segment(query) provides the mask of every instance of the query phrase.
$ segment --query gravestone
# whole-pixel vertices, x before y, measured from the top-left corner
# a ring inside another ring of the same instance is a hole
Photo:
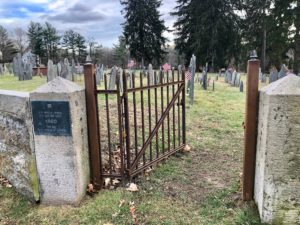
[[[207,90],[207,77],[208,65],[206,62],[206,66],[203,68],[202,79],[202,86],[204,90]]]
[[[109,90],[115,90],[116,88],[116,80],[117,72],[117,68],[115,65],[111,70],[110,76],[109,79]]]
[[[148,73],[149,79],[150,83],[149,81],[150,85],[152,85],[154,84],[154,73],[153,69],[152,64],[149,64],[148,69]]]
[[[61,76],[62,72],[62,66],[61,62],[58,62],[57,65],[57,72],[58,76]]]
[[[101,81],[103,81],[104,73],[104,68],[103,64],[99,65],[98,65],[96,69],[96,83],[97,85],[101,85]]]
[[[269,83],[270,83],[274,82],[278,80],[278,72],[276,68],[273,68],[271,71],[271,73],[269,79]]]
[[[190,61],[190,66],[189,64],[191,75],[190,86],[189,90],[190,88],[189,94],[190,104],[193,105],[194,99],[194,81],[196,69],[196,56],[193,54]]]
[[[56,75],[55,72],[55,68],[53,64],[53,61],[52,60],[48,60],[47,69],[47,82],[49,82],[53,80],[53,78],[54,80],[56,76],[54,75]]]
[[[282,64],[281,69],[278,74],[278,79],[280,79],[286,76],[287,69],[285,65],[286,64]]]
[[[235,71],[233,71],[231,81],[230,82],[231,86],[235,86],[235,84],[237,76],[237,72]]]
[[[69,65],[69,62],[67,58],[65,58],[63,62],[62,64],[61,62],[61,77],[62,77],[70,81],[72,81],[72,76],[71,69]]]
[[[266,75],[264,74],[262,74],[261,78],[261,82],[264,83],[266,83]]]
[[[243,92],[244,90],[243,80],[242,82],[241,80],[240,84],[239,89],[240,87],[240,92]]]
[[[32,92],[30,96],[33,116],[34,138],[37,167],[40,182],[41,198],[41,203],[58,205],[67,204],[78,205],[85,195],[87,186],[90,180],[89,171],[88,146],[86,109],[85,92],[84,88],[61,77],[56,77],[55,79]]]
[[[70,68],[72,79],[73,82],[77,81],[77,77],[76,68],[75,60],[73,59],[72,58],[71,64],[71,68]]]
[[[0,65],[0,75],[4,75],[4,71],[5,73],[3,65],[1,63]]]
[[[240,86],[241,79],[241,77],[240,73],[237,73],[237,75],[235,81],[235,85],[233,86],[238,87]]]

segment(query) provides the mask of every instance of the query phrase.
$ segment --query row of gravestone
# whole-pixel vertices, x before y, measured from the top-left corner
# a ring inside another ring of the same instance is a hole
[[[106,87],[110,90],[114,90],[116,89],[117,81],[117,75],[119,74],[120,77],[119,80],[120,89],[122,92],[123,88],[123,79],[122,75],[123,71],[121,68],[114,66],[108,74],[106,75],[109,80],[108,81],[108,87]],[[149,85],[153,85],[161,82],[160,79],[166,80],[166,75],[161,76],[159,73],[156,73],[156,78],[153,68],[152,64],[149,64],[148,69],[148,71],[144,74],[147,78],[147,82],[149,77]],[[102,65],[97,65],[96,68],[96,84],[100,86],[101,86],[102,82],[105,81],[104,74],[104,66]],[[133,88],[133,76],[134,72],[133,70],[129,70],[127,74],[129,82],[129,88]],[[170,77],[169,80],[171,79]]]
[[[288,73],[289,75],[289,71],[285,65],[283,64],[281,67],[281,71],[280,69],[279,73],[275,67],[273,68],[272,68],[269,79],[269,83],[271,83],[277,81],[277,80],[282,78],[286,76]],[[298,73],[299,78],[300,77],[300,73]]]
[[[59,62],[56,64],[54,64],[52,60],[49,60],[47,66],[47,81],[49,82],[56,78],[58,76],[59,76],[71,81],[77,81],[78,75],[83,74],[83,66],[77,65],[76,65],[74,60],[73,59],[71,65],[66,57],[63,61]]]

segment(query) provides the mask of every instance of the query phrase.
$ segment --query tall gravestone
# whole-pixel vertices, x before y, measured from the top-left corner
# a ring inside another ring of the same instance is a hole
[[[154,73],[153,69],[152,64],[149,64],[148,69],[148,73],[150,84],[151,85],[155,84],[154,83]]]
[[[270,83],[274,82],[278,80],[278,72],[276,68],[273,68],[271,71],[269,79],[269,83]]]
[[[190,67],[189,65],[191,73],[190,88],[189,94],[190,104],[193,105],[194,99],[194,81],[196,69],[196,56],[194,55],[192,55],[190,62]]]
[[[35,151],[36,155],[37,167],[40,182],[41,196],[41,202],[47,204],[67,204],[78,205],[81,200],[85,195],[87,186],[89,182],[89,165],[86,109],[85,92],[84,88],[79,86],[72,82],[60,77],[56,77],[55,79],[37,89],[30,94],[33,119]]]

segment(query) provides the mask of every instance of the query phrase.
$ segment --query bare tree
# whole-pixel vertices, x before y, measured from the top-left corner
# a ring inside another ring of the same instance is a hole
[[[22,55],[24,54],[28,47],[28,42],[26,30],[25,32],[22,28],[18,27],[14,29],[14,41],[16,46],[18,50],[21,54]]]

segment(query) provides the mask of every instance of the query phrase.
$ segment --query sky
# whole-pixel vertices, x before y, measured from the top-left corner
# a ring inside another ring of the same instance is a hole
[[[80,33],[88,39],[93,38],[105,47],[111,47],[118,42],[118,38],[122,33],[122,27],[121,23],[125,21],[121,13],[122,7],[119,0],[0,0],[0,25],[4,26],[11,33],[17,26],[26,30],[30,21],[43,23],[47,21],[54,25],[60,34],[69,29],[73,29],[75,31]],[[159,10],[164,20],[167,27],[171,30],[175,19],[169,14],[176,5],[176,0],[163,0],[162,5]],[[172,32],[165,32],[164,35],[171,41],[167,44],[172,44],[173,36]]]

